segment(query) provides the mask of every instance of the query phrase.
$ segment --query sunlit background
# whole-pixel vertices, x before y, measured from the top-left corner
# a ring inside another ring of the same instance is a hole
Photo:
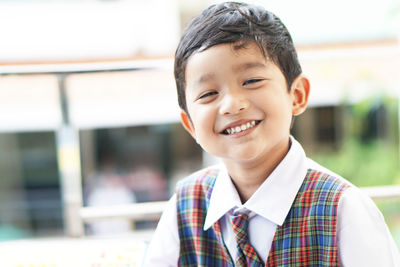
[[[0,249],[8,251],[10,266],[107,266],[111,264],[131,264],[123,266],[139,266],[165,201],[172,195],[177,181],[194,171],[217,160],[203,152],[180,125],[173,73],[173,57],[181,32],[190,19],[210,4],[223,1],[166,0],[0,0]],[[292,34],[304,72],[311,81],[310,107],[306,113],[297,118],[292,133],[303,145],[308,156],[343,176],[371,195],[383,213],[396,242],[400,248],[400,165],[399,154],[400,44],[400,0],[354,0],[318,1],[270,0],[266,1],[246,1],[264,6],[278,15]],[[74,251],[76,258],[68,258],[61,252],[66,249]],[[31,253],[23,259],[15,255],[22,249]],[[44,257],[41,253],[45,251],[53,251]],[[133,204],[147,203],[143,206]]]

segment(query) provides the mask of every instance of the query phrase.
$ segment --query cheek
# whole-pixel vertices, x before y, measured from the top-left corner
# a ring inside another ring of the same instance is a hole
[[[202,110],[198,110],[191,112],[192,116],[192,121],[194,126],[195,132],[197,137],[200,138],[205,135],[210,134],[210,132],[213,128],[213,121],[211,116],[206,111]]]
[[[288,98],[285,97],[267,96],[266,97],[260,98],[257,100],[257,106],[264,111],[267,117],[267,119],[274,120],[274,123],[276,123],[280,125],[283,124],[287,124],[287,122],[291,120],[292,114],[292,110],[291,103]]]

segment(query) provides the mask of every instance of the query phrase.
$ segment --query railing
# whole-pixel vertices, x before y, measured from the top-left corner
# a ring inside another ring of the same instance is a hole
[[[390,185],[386,186],[381,186],[365,187],[361,188],[364,193],[365,193],[374,200],[378,202],[380,201],[391,200],[400,200],[400,185]]]
[[[160,218],[162,212],[166,206],[167,201],[163,201],[159,202],[135,203],[130,204],[96,207],[82,207],[80,210],[80,215],[84,223],[89,223],[95,221],[104,219],[117,218],[131,219],[136,221],[147,220],[156,220]]]
[[[84,207],[80,209],[80,214],[83,222],[86,223],[104,219],[117,218],[122,218],[140,221],[141,220],[148,220],[159,219],[159,218],[167,203],[165,200],[160,202],[154,202],[142,203],[103,207]],[[394,185],[392,186],[384,186],[364,187],[360,189],[376,202],[390,200],[400,200],[400,185]]]

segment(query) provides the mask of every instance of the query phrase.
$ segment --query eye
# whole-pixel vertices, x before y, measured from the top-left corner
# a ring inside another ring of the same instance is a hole
[[[203,99],[213,95],[219,94],[218,93],[217,91],[210,91],[212,92],[208,92],[206,93],[201,95],[198,99]]]
[[[246,80],[242,85],[244,86],[256,83],[261,81],[264,79],[248,79],[250,80]]]

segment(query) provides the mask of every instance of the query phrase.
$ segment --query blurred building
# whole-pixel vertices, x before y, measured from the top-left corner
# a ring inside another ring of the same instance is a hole
[[[216,160],[201,150],[179,124],[179,113],[172,70],[173,56],[183,25],[212,1],[155,0],[145,1],[54,1],[0,1],[0,24],[5,25],[0,46],[0,241],[23,237],[58,235],[75,232],[70,223],[78,218],[80,206],[108,205],[166,200],[172,194],[176,181],[195,170]],[[291,9],[282,0],[252,1],[269,7],[285,21],[297,45],[304,73],[311,79],[310,109],[296,120],[293,132],[311,153],[322,148],[336,150],[343,144],[344,137],[349,134],[348,117],[350,107],[366,99],[384,96],[397,99],[400,91],[400,52],[393,15],[397,8],[391,0],[367,3],[363,1],[338,1],[329,5],[315,0],[298,3],[290,1]],[[372,110],[366,128],[372,135],[392,140],[398,146],[398,118],[394,121],[378,107]],[[132,229],[154,227],[154,222],[136,222],[123,226]],[[126,196],[120,200],[115,199],[113,193]],[[374,133],[374,129],[387,129],[379,132]],[[95,194],[100,191],[104,198]],[[91,231],[87,225],[86,233]]]

